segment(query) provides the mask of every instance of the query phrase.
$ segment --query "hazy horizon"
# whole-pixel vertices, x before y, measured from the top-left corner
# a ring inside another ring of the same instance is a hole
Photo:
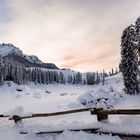
[[[43,62],[54,63],[61,68],[68,68],[79,71],[102,71],[104,68],[107,72],[113,68],[117,68],[120,60],[120,44],[121,36],[123,29],[130,25],[134,23],[138,16],[140,16],[140,1],[138,0],[98,0],[37,0],[39,1],[31,0],[0,0],[0,43],[11,43],[22,50],[25,54],[34,55],[38,56]]]

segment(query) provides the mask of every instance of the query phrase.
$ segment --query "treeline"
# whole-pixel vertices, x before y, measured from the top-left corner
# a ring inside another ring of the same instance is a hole
[[[13,62],[15,61],[4,59],[1,56],[0,59],[0,85],[4,84],[5,81],[12,81],[18,84],[18,85],[27,84],[30,82],[34,82],[36,84],[52,84],[56,83],[63,84],[81,84],[90,85],[99,84],[101,81],[104,85],[105,77],[109,76],[103,71],[102,73],[95,72],[97,73],[93,72],[82,73],[69,70],[51,70],[39,68],[27,68],[18,63]]]

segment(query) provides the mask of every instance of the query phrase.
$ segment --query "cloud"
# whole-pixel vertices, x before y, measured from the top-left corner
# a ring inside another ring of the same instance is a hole
[[[94,45],[92,46],[93,48],[91,48],[91,45],[88,46],[90,47],[85,47],[81,48],[81,47],[76,48],[72,51],[67,51],[66,53],[62,54],[63,58],[62,57],[63,63],[61,65],[61,67],[65,67],[69,68],[69,67],[77,70],[80,69],[86,71],[98,71],[96,70],[103,71],[101,70],[106,69],[108,71],[113,67],[118,67],[120,57],[118,57],[119,51],[119,47],[114,45],[115,44],[105,44],[101,45],[102,44],[96,46],[102,46],[104,45],[104,48],[96,47],[98,48],[94,49]]]
[[[78,70],[87,71],[92,71],[105,69],[108,70],[113,67],[117,67],[119,62],[120,56],[120,39],[122,31],[125,27],[134,22],[139,15],[140,11],[139,9],[140,5],[140,0],[116,0],[118,1],[110,0],[85,0],[65,0],[25,0],[3,0],[0,6],[1,10],[1,6],[4,12],[0,16],[2,16],[2,22],[0,22],[0,36],[1,42],[8,42],[12,43],[18,47],[23,50],[24,53],[37,55],[41,59],[46,62],[53,62],[57,65],[61,67],[67,67]]]

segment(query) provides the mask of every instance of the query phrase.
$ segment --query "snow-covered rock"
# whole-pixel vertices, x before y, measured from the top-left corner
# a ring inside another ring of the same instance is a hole
[[[80,96],[79,96],[77,100],[83,105],[87,107],[94,107],[96,102],[96,101],[92,93],[95,91],[87,91],[87,92]]]
[[[78,101],[83,105],[87,107],[106,108],[104,109],[108,108],[112,108],[118,101],[119,103],[119,100],[121,100],[123,96],[118,92],[115,90],[112,92],[107,92],[102,88],[97,89],[99,90],[93,91],[88,91],[79,97],[78,96]]]
[[[12,116],[13,115],[22,115],[24,112],[24,108],[22,106],[18,106],[12,110],[10,110],[6,113],[4,113]]]

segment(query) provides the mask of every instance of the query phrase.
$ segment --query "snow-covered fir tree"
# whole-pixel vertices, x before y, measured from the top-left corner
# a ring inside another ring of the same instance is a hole
[[[4,83],[4,74],[5,76],[4,72],[5,73],[4,69],[4,65],[2,57],[0,55],[0,85],[3,85]]]
[[[105,71],[103,69],[102,78],[102,85],[106,84],[105,83]]]
[[[94,83],[99,84],[101,80],[100,75],[97,70],[96,75],[96,79],[95,77],[96,81],[95,79],[96,82]]]
[[[135,23],[135,26],[136,32],[138,36],[138,41],[139,39],[138,43],[137,48],[138,46],[137,51],[138,49],[138,55],[140,58],[140,17],[138,17]]]
[[[111,76],[112,75],[114,75],[114,69],[112,68]]]
[[[123,76],[124,83],[126,92],[128,93],[126,94],[134,94],[138,92],[138,83],[137,79],[138,67],[138,60],[136,48],[137,48],[138,40],[137,34],[135,30],[135,27],[132,25],[130,25],[130,26],[126,28],[123,32],[121,39],[121,68]]]

